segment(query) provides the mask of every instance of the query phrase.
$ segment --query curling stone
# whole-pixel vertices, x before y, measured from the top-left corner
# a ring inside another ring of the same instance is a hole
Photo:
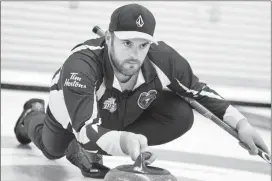
[[[109,171],[106,175],[104,179],[106,181],[177,181],[177,179],[168,171],[164,169],[157,167],[148,166],[145,164],[145,160],[149,160],[147,159],[150,158],[151,154],[150,152],[145,152],[140,154],[133,165],[122,165],[115,168]]]

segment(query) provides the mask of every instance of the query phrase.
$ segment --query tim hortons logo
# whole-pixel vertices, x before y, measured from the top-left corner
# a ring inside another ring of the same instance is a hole
[[[154,100],[156,99],[157,91],[155,90],[151,90],[147,92],[142,92],[139,97],[138,100],[138,106],[143,109],[146,109],[153,101]]]
[[[110,97],[112,98],[108,98],[103,104],[104,104],[103,109],[109,110],[111,113],[115,112],[117,109],[117,104],[115,102],[116,98]]]
[[[87,88],[86,87],[86,85],[80,83],[81,79],[81,78],[77,76],[79,74],[77,73],[71,73],[71,75],[69,79],[68,77],[65,81],[64,86],[71,87]]]

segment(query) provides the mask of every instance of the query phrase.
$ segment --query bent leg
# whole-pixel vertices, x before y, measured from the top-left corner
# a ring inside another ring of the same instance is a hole
[[[149,108],[145,110],[145,112],[132,124],[125,127],[124,131],[132,132],[138,134],[142,134],[147,137],[148,141],[148,145],[152,146],[153,145],[158,145],[166,143],[171,141],[181,136],[191,129],[194,121],[194,117],[192,109],[189,104],[175,94],[171,92],[166,91],[161,93]]]
[[[65,129],[58,123],[51,120],[47,113],[46,114],[42,112],[33,112],[26,116],[26,117],[24,121],[26,130],[29,137],[33,142],[43,153],[49,160],[56,159],[63,157],[65,155],[65,151],[71,141],[74,137],[73,133]]]

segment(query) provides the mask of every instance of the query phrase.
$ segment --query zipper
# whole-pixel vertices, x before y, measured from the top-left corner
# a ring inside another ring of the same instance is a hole
[[[127,101],[129,96],[129,92],[123,92],[122,95],[122,99],[124,102],[124,109],[123,107],[124,111],[121,123],[122,123],[121,128],[123,130],[125,126],[124,125],[125,121],[126,111],[127,107],[126,109]]]

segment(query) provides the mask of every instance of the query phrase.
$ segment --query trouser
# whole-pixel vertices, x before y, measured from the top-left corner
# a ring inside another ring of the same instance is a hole
[[[171,141],[179,137],[188,131],[192,127],[194,119],[192,108],[183,100],[171,92],[163,92],[140,116],[140,117],[131,124],[124,128],[124,131],[128,131],[146,136],[150,146],[163,144]],[[57,159],[62,157],[65,155],[65,151],[71,140],[75,138],[74,134],[72,132],[65,129],[58,122],[52,122],[47,114],[38,112],[34,112],[26,116],[25,120],[25,125],[29,137],[34,143],[44,154],[49,159]]]

